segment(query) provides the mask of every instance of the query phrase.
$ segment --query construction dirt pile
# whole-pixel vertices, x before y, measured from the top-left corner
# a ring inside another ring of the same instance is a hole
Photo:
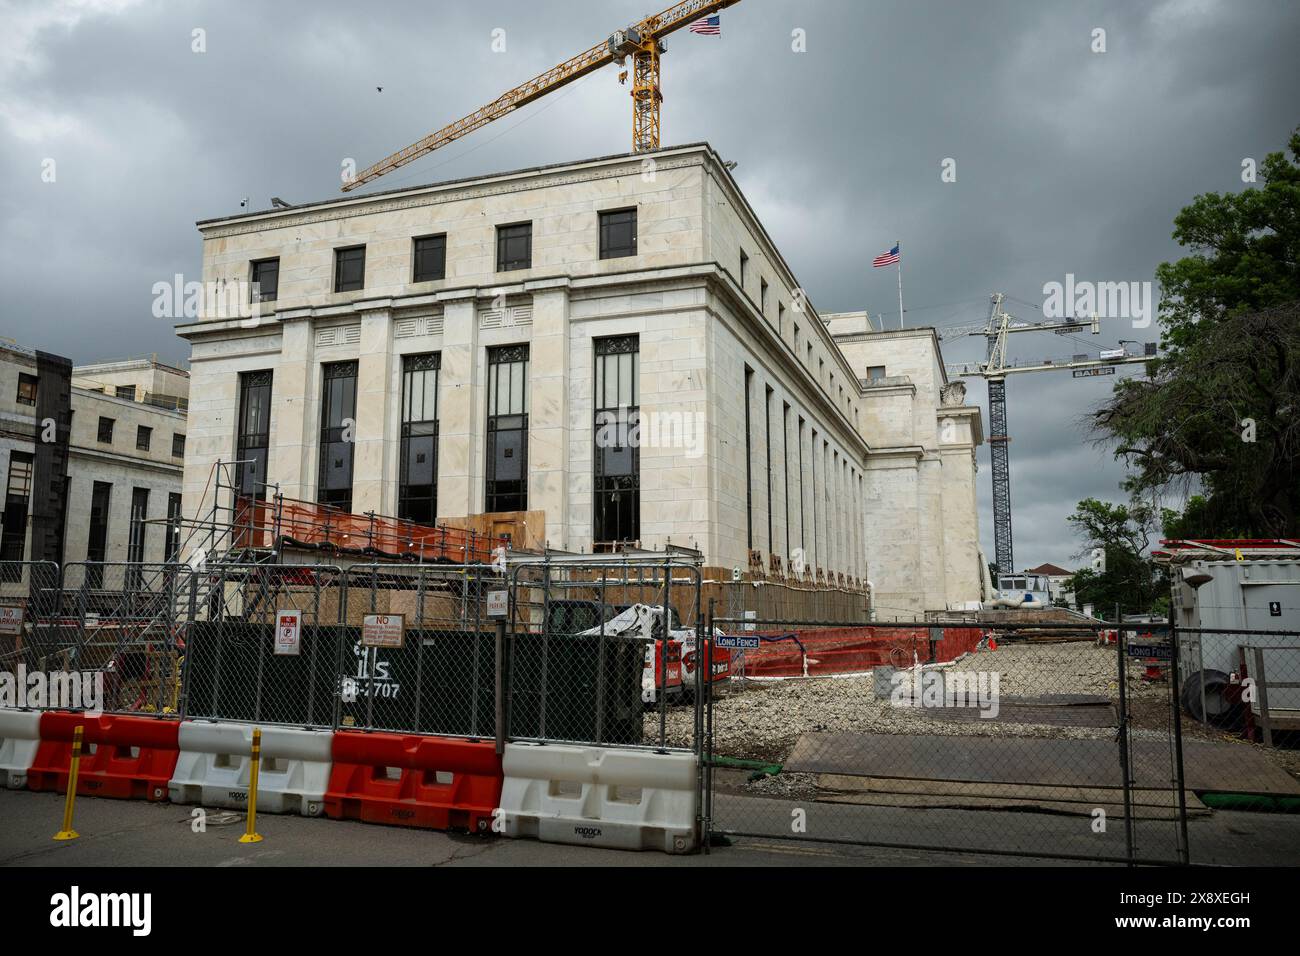
[[[925,707],[903,706],[876,697],[873,675],[839,678],[818,678],[724,684],[714,700],[714,753],[731,757],[783,763],[802,733],[838,731],[866,733],[1043,737],[1112,739],[1114,726],[1065,726],[1049,723],[1019,723],[1000,718],[955,720],[943,718]],[[1065,695],[1088,695],[1115,701],[1118,695],[1116,649],[1084,642],[1008,645],[967,655],[942,670],[998,675],[998,703],[1007,706],[1019,700],[1040,700]],[[690,746],[693,726],[693,709],[673,706],[667,716],[667,745]],[[1141,679],[1144,666],[1130,660],[1128,690],[1133,699],[1169,695],[1166,684],[1146,685]],[[658,739],[658,711],[645,714],[646,742]],[[1135,735],[1164,733],[1134,729]]]

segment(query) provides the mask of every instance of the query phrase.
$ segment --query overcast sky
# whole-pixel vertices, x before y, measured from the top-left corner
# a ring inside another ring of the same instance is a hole
[[[664,59],[663,144],[708,141],[737,166],[737,180],[820,311],[867,309],[898,326],[896,274],[869,261],[901,239],[907,324],[950,326],[983,322],[994,289],[1012,296],[1007,308],[1023,321],[1042,320],[1045,282],[1152,280],[1155,266],[1180,254],[1170,237],[1173,216],[1199,192],[1242,189],[1242,161],[1280,149],[1300,119],[1300,4],[1283,0],[1170,0],[1162,3],[935,0],[745,0],[722,14],[722,37],[675,34]],[[0,9],[0,267],[4,285],[0,335],[83,362],[151,352],[184,363],[188,346],[151,312],[154,282],[200,275],[201,251],[194,221],[267,206],[272,195],[297,203],[336,196],[342,161],[367,166],[664,5],[668,0],[507,0],[342,3],[151,0],[2,0]],[[1113,379],[1076,380],[1056,372],[1010,377],[1008,388],[1016,565],[1075,564],[1066,517],[1085,495],[1120,501],[1122,468],[1088,444],[1079,420],[1109,392]],[[611,66],[378,182],[377,190],[625,151],[631,139],[629,98]],[[1058,358],[1157,335],[1120,317],[1076,341],[1036,332],[1012,337],[1012,359]],[[985,551],[993,557],[987,446],[981,450],[979,489]],[[984,340],[958,336],[944,344],[949,363],[981,357]],[[969,400],[985,404],[984,384],[972,379]],[[941,181],[944,159],[955,161],[956,182]],[[792,50],[796,29],[806,32],[806,52]]]

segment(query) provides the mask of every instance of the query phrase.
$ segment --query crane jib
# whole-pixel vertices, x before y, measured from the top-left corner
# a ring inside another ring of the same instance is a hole
[[[612,62],[621,62],[630,54],[636,62],[636,83],[633,90],[634,114],[633,152],[659,147],[659,110],[662,97],[659,88],[659,60],[661,38],[702,17],[709,16],[741,0],[685,0],[614,34],[608,39],[518,86],[488,104],[363,170],[344,183],[341,190],[346,192],[372,181],[490,123],[527,104]]]

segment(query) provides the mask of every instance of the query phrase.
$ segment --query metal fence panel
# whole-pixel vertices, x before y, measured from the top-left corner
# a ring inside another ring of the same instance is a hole
[[[545,561],[517,566],[510,571],[511,623],[507,640],[506,729],[510,739],[685,750],[698,748],[702,697],[696,693],[702,672],[692,667],[703,626],[700,610],[701,578],[698,566],[676,558],[612,558],[608,559]]]
[[[414,733],[489,738],[496,735],[496,632],[486,615],[485,602],[488,589],[505,587],[500,571],[490,566],[413,565],[357,565],[348,569],[341,679],[344,683],[339,726]],[[363,641],[366,617],[373,615],[402,619],[404,636],[400,647],[366,646]]]
[[[714,833],[790,840],[1101,861],[1181,862],[1184,858],[1185,801],[1176,754],[1175,705],[1167,668],[1149,667],[1145,654],[1169,654],[1168,630],[1142,625],[1144,649],[1138,650],[1137,626],[1040,625],[992,638],[975,628],[945,628],[933,621],[824,627],[818,622],[754,622],[732,616],[712,623],[728,634],[758,639],[758,648],[735,653],[729,682],[711,689],[706,707],[707,823]]]
[[[344,578],[340,567],[324,565],[296,566],[266,565],[208,565],[196,574],[193,589],[183,597],[187,620],[183,716],[327,728],[334,725],[338,667],[344,630],[339,621],[344,599]],[[286,612],[298,621],[299,637],[296,650],[277,646],[277,628]]]

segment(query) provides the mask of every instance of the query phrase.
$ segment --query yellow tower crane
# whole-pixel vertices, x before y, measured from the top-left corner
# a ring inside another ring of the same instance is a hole
[[[417,159],[515,110],[612,62],[623,66],[628,56],[632,57],[633,153],[660,148],[661,68],[662,38],[677,30],[734,4],[740,0],[683,0],[668,9],[612,34],[608,39],[503,94],[492,102],[365,169],[341,186],[344,192],[357,188]],[[627,70],[620,74],[620,83],[627,79]]]

